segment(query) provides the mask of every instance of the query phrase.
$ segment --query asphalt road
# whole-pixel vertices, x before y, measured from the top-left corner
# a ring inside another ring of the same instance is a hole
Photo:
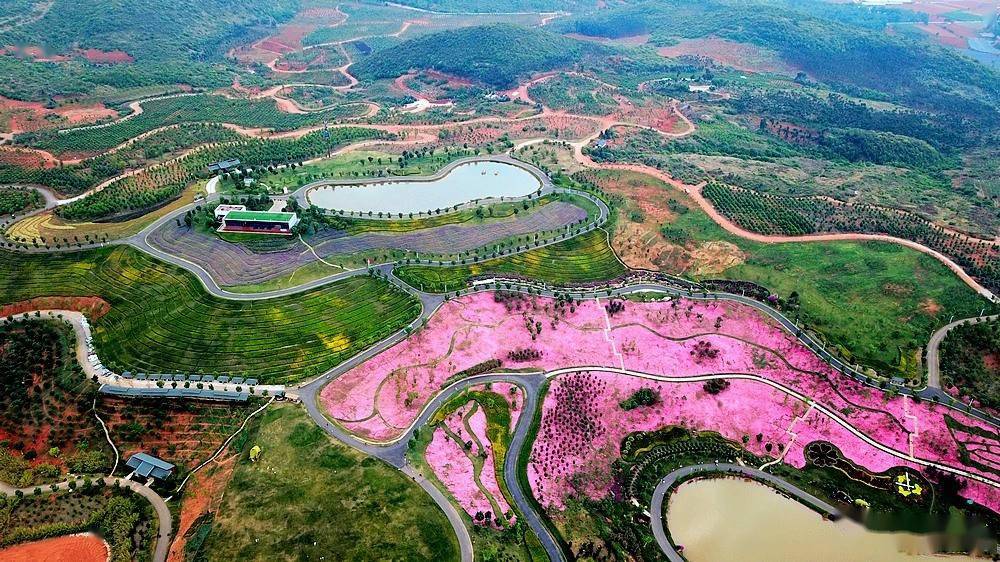
[[[940,359],[939,352],[940,344],[951,330],[961,325],[976,323],[983,321],[994,321],[1000,318],[1000,315],[992,315],[956,320],[946,325],[934,332],[928,344],[926,356],[927,356],[928,379],[927,384],[928,388],[941,389],[940,376]]]
[[[817,510],[825,513],[835,519],[841,517],[840,510],[815,496],[774,475],[754,468],[728,463],[713,463],[683,467],[672,472],[663,477],[654,490],[651,501],[649,512],[653,534],[659,546],[670,562],[686,562],[668,538],[665,531],[663,505],[665,496],[676,484],[678,480],[687,478],[693,475],[718,473],[735,474],[755,479],[777,488],[803,501]]]

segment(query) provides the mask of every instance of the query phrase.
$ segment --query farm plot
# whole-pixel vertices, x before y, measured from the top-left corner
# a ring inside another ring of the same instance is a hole
[[[40,158],[39,153],[20,149],[0,151],[0,183],[44,185],[64,195],[77,195],[101,182],[129,170],[137,169],[176,155],[189,148],[205,144],[233,141],[243,138],[239,133],[219,125],[207,124],[183,124],[163,130],[137,140],[119,149],[74,163],[60,164],[53,159],[42,165],[34,165],[29,161],[10,161],[3,157],[19,153],[28,157]]]
[[[62,132],[26,133],[15,138],[16,143],[60,153],[97,153],[117,146],[143,133],[168,125],[199,122],[212,123],[227,123],[247,127],[281,130],[290,130],[327,121],[360,116],[367,110],[362,106],[354,105],[335,106],[328,111],[304,114],[292,114],[281,111],[272,100],[261,100],[231,99],[216,95],[202,94],[153,100],[144,103],[142,113],[110,125],[97,128],[81,128]]]
[[[311,133],[296,139],[251,139],[241,142],[212,145],[157,166],[153,166],[133,175],[121,178],[87,197],[58,208],[58,216],[71,220],[85,220],[106,219],[125,220],[153,209],[176,197],[196,179],[210,177],[206,166],[212,162],[229,158],[239,159],[243,167],[254,168],[288,164],[331,152],[349,142],[375,138],[391,138],[389,134],[377,130],[350,127]]]
[[[76,490],[51,493],[47,490],[21,497],[0,497],[0,507],[6,515],[0,523],[0,547],[56,536],[84,532],[100,532],[107,543],[108,549],[97,539],[105,554],[104,560],[111,562],[126,562],[134,559],[133,553],[147,551],[156,529],[156,522],[149,502],[128,489],[109,486],[99,479],[92,483],[88,480]],[[30,544],[20,548],[49,555],[51,551],[37,550]],[[0,550],[0,557],[4,560],[18,559],[7,556],[8,550]],[[13,554],[17,554],[20,549],[15,547]],[[86,550],[77,554],[84,555]]]
[[[121,454],[126,457],[136,452],[146,452],[164,459],[178,466],[180,477],[213,454],[223,441],[238,429],[248,414],[260,405],[252,402],[242,403],[223,403],[188,400],[180,401],[103,397],[98,406],[98,410]]]
[[[27,188],[3,187],[0,190],[0,215],[12,215],[37,208],[43,205],[43,201],[42,197],[36,190]]]
[[[797,293],[799,321],[848,361],[867,365],[885,374],[892,373],[915,378],[921,376],[917,352],[945,319],[974,316],[990,303],[976,294],[949,269],[932,257],[894,243],[850,241],[766,244],[749,241],[725,231],[683,191],[650,174],[616,170],[589,173],[577,178],[628,200],[618,208],[619,215],[612,243],[619,254],[631,267],[648,267],[697,279],[719,279],[751,281],[786,299]]]
[[[345,231],[329,229],[308,237],[306,241],[314,248],[315,254],[297,240],[284,249],[258,252],[241,244],[228,242],[211,233],[203,233],[189,227],[172,223],[165,224],[150,235],[150,242],[163,250],[201,265],[223,286],[255,284],[271,280],[318,261],[317,254],[320,258],[343,257],[378,250],[402,250],[421,254],[456,254],[483,247],[508,238],[555,230],[586,218],[586,211],[570,203],[553,202],[534,211],[520,213],[514,218],[491,222],[445,225],[407,232],[370,232],[352,235]]]
[[[713,182],[705,186],[703,194],[722,214],[742,227],[763,234],[798,235],[826,232],[885,234],[923,244],[948,256],[992,290],[1000,290],[1000,246],[992,241],[976,239],[944,229],[926,220],[906,212],[869,205],[852,205],[821,198],[764,194]]]
[[[128,247],[116,247],[65,255],[32,255],[0,253],[0,304],[46,295],[99,295],[111,304],[111,311],[94,323],[96,347],[105,365],[119,371],[232,375],[257,378],[270,384],[291,382],[322,372],[402,327],[417,315],[419,302],[386,282],[367,277],[356,277],[290,297],[260,301],[233,301],[215,298],[206,294],[193,274],[162,263]]]
[[[480,263],[451,267],[439,267],[411,265],[398,267],[395,274],[411,285],[427,291],[442,292],[464,288],[472,277],[490,275],[522,276],[561,285],[583,284],[598,281],[613,279],[625,273],[626,269],[608,246],[605,232],[598,229],[561,242],[515,255],[484,261]]]
[[[98,387],[83,376],[75,360],[73,331],[64,323],[39,320],[0,326],[0,392],[0,480],[21,487],[60,479],[66,469],[78,474],[100,472],[110,465],[110,451],[89,411]],[[19,313],[17,309],[4,309],[4,315]]]
[[[528,88],[529,97],[534,100],[552,109],[597,116],[608,115],[618,104],[612,95],[611,90],[598,81],[589,77],[575,74],[562,74],[536,83]]]
[[[900,452],[988,476],[1000,468],[988,455],[977,455],[977,463],[965,462],[962,452],[977,448],[977,439],[966,434],[996,435],[988,426],[946,408],[870,388],[840,374],[755,309],[731,302],[678,300],[646,302],[556,300],[498,293],[478,293],[447,302],[419,333],[332,381],[320,394],[329,414],[347,429],[369,439],[386,440],[399,435],[440,387],[457,378],[497,368],[551,370],[582,365],[613,367],[664,377],[665,382],[622,375],[592,375],[564,408],[570,419],[547,427],[543,413],[541,446],[547,453],[535,459],[533,486],[547,505],[560,506],[570,492],[604,496],[612,454],[594,455],[594,450],[614,450],[627,432],[673,425],[720,431],[731,440],[760,433],[770,438],[746,445],[753,454],[773,456],[802,467],[802,447],[816,439],[833,442],[853,461],[879,472],[898,460],[862,442],[817,409],[760,381],[748,380],[687,383],[671,382],[669,377],[746,374],[777,383],[807,397],[882,444]],[[989,489],[969,481],[968,497],[1000,510]],[[547,412],[564,398],[558,381],[574,379],[575,374],[557,377],[545,406]],[[970,428],[958,433],[950,432],[948,418]],[[589,401],[597,401],[596,410],[588,413]],[[637,393],[646,386],[654,392]]]

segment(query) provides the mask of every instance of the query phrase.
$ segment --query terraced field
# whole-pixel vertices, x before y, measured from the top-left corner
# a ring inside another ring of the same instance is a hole
[[[397,276],[412,286],[433,292],[443,292],[465,287],[473,276],[492,274],[523,276],[556,284],[565,285],[585,283],[615,278],[625,273],[626,269],[607,244],[606,233],[602,230],[595,230],[565,241],[512,256],[489,260],[481,263],[455,267],[405,266],[396,269]]]
[[[9,303],[46,295],[85,296],[99,295],[111,304],[110,312],[95,322],[95,343],[106,365],[114,369],[153,372],[176,372],[255,377],[264,382],[290,382],[318,374],[402,327],[419,313],[418,301],[387,283],[367,277],[356,277],[290,297],[260,301],[233,301],[210,297],[191,274],[160,262],[127,246],[61,255],[30,255],[0,252],[0,303]]]
[[[145,102],[142,106],[143,112],[131,118],[102,127],[80,128],[67,131],[61,134],[53,132],[23,134],[17,137],[17,142],[54,152],[95,153],[117,146],[141,134],[166,125],[200,122],[229,123],[242,126],[288,130],[299,128],[307,125],[356,117],[364,114],[367,109],[364,105],[340,105],[326,111],[301,114],[291,114],[280,111],[273,100],[252,101],[205,94],[167,98]]]
[[[182,225],[168,222],[150,235],[150,242],[161,249],[200,265],[207,270],[220,285],[231,286],[261,283],[281,276],[318,261],[316,257],[348,256],[374,250],[406,250],[423,254],[455,254],[483,247],[505,239],[558,229],[585,219],[587,215],[585,210],[573,204],[557,201],[528,212],[522,212],[514,218],[489,222],[475,221],[465,224],[442,225],[409,232],[396,232],[392,222],[372,223],[364,225],[367,230],[379,227],[392,229],[394,232],[367,232],[351,236],[344,231],[329,230],[306,239],[315,250],[316,256],[301,242],[296,241],[283,248],[263,251],[226,241],[211,233],[202,233]]]

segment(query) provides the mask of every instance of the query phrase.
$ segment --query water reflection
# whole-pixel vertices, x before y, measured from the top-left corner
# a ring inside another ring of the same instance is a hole
[[[690,562],[752,561],[769,562],[832,561],[843,562],[927,562],[984,560],[967,556],[934,555],[933,541],[927,536],[908,533],[876,533],[847,518],[832,523],[804,505],[780,495],[763,484],[737,479],[704,479],[684,484],[671,495],[667,511],[667,525],[674,543],[684,547],[684,554]]]
[[[309,202],[326,209],[349,212],[407,214],[445,209],[479,199],[521,197],[532,194],[541,187],[539,180],[529,172],[521,167],[506,163],[489,161],[479,161],[458,166],[445,176],[433,181],[420,181],[406,180],[360,185],[340,185],[317,188],[309,193]]]

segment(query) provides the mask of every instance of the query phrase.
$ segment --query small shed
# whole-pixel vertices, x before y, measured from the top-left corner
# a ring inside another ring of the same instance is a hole
[[[135,453],[127,460],[126,465],[133,469],[134,473],[145,478],[153,478],[159,480],[163,480],[169,478],[175,468],[174,465],[156,457],[143,453]]]

